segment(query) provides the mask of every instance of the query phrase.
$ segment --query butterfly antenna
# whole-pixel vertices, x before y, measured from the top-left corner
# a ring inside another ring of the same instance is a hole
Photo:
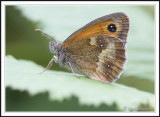
[[[41,33],[49,38],[50,38],[55,41],[53,42],[56,42],[56,40],[51,36],[44,32],[40,29],[35,29],[35,31],[40,31]]]

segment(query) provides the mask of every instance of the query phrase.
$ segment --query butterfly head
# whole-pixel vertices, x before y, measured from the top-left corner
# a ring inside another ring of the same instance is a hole
[[[50,52],[56,55],[54,55],[54,60],[55,62],[60,64],[62,67],[64,63],[65,64],[67,61],[67,57],[65,55],[65,51],[67,50],[63,49],[62,48],[62,44],[60,43],[55,42],[51,41],[49,43]]]
[[[49,44],[50,52],[54,54],[57,54],[59,51],[61,47],[61,44],[60,44],[56,42],[50,41]]]
[[[53,61],[55,61],[55,62],[60,64],[62,66],[66,63],[68,59],[67,58],[65,55],[65,53],[66,49],[62,49],[62,44],[57,42],[54,38],[44,32],[40,29],[35,29],[35,31],[39,31],[44,35],[51,39],[52,39],[49,43],[50,52],[54,54],[53,58],[51,60],[46,68],[43,72],[47,69],[49,69],[49,68],[52,64]]]

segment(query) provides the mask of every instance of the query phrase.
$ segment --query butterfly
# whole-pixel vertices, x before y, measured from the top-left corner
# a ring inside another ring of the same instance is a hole
[[[49,42],[49,46],[50,50],[54,55],[53,57],[44,71],[49,68],[52,64],[53,60],[54,61],[60,65],[65,67],[71,70],[74,74],[77,73],[83,74],[89,78],[96,80],[98,80],[105,83],[111,83],[113,82],[120,77],[121,74],[124,69],[124,65],[127,59],[126,56],[126,51],[127,37],[129,29],[129,19],[127,15],[125,13],[121,12],[116,12],[118,13],[113,13],[96,19],[87,24],[69,36],[63,43],[59,43],[54,39],[50,36],[39,29],[35,30],[40,31],[44,34],[53,39],[54,40]]]

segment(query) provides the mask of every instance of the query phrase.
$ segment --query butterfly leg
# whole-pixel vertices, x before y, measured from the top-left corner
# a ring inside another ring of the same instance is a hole
[[[72,71],[72,72],[76,78],[80,78],[80,77],[76,75],[74,71],[70,62],[68,62],[70,67]]]
[[[53,61],[56,61],[56,57],[54,55],[53,57],[49,63],[48,64],[46,68],[41,72],[38,74],[41,74],[47,70],[52,66]]]

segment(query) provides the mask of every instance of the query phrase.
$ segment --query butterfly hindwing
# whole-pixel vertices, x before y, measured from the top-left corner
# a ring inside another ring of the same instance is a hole
[[[126,41],[123,41],[118,38],[109,35],[101,34],[100,35],[96,35],[79,40],[72,43],[68,46],[65,53],[69,60],[72,64],[73,68],[77,71],[93,79],[108,83],[112,82],[119,77],[119,76],[123,69],[125,61],[126,61],[126,54],[125,50],[126,46]]]

